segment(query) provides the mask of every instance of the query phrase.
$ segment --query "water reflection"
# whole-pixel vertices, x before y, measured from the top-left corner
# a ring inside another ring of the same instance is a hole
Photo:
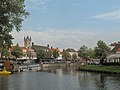
[[[0,90],[8,90],[8,76],[1,76],[0,79]]]
[[[120,76],[107,74],[93,73],[80,71],[76,71],[73,67],[53,67],[51,68],[45,68],[40,72],[24,72],[22,73],[3,76],[0,76],[0,90],[120,90]]]
[[[107,74],[94,73],[84,72],[80,72],[79,74],[79,78],[78,76],[81,90],[120,90],[120,76],[113,75]]]
[[[120,76],[108,74],[94,73],[79,71],[75,71],[77,70],[73,69],[66,67],[68,68],[57,68],[47,69],[52,71],[49,72],[54,73],[58,75],[62,75],[73,76],[78,77],[79,83],[78,81],[79,87],[79,89],[82,90],[120,90]]]

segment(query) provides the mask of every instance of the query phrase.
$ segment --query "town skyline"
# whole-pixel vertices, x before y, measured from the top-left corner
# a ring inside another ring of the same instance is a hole
[[[0,0],[0,90],[120,90],[120,29],[120,0],[58,0]]]
[[[32,39],[36,44],[43,45],[49,44],[55,47],[57,46],[62,49],[63,48],[71,48],[78,49],[80,46],[85,45],[89,47],[95,47],[98,40],[102,40],[106,42],[109,46],[109,44],[120,40],[120,35],[119,37],[120,31],[120,24],[119,26],[120,20],[120,1],[108,0],[104,1],[94,0],[63,0],[26,0],[25,5],[26,3],[26,8],[30,13],[30,14],[26,20],[24,21],[22,31],[18,32],[20,33],[14,32],[12,33],[15,39],[14,44],[18,43],[23,46],[23,37],[28,35],[32,37]]]

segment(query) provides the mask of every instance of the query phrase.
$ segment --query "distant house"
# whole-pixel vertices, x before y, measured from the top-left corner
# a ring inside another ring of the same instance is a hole
[[[72,56],[75,54],[77,57],[78,59],[78,52],[73,49],[69,48],[65,50]]]
[[[55,48],[50,49],[52,48],[49,48],[49,45],[45,46],[37,45],[34,44],[34,41],[33,43],[31,37],[27,37],[29,36],[25,37],[24,38],[24,46],[21,47],[20,45],[20,47],[22,51],[22,55],[23,54],[19,59],[31,59],[32,60],[37,59],[37,54],[39,51],[41,49],[45,51],[45,57],[43,58],[51,58],[52,54],[51,51]],[[11,46],[10,51],[14,49],[15,47],[16,46]]]
[[[52,55],[51,57],[55,58],[53,57],[53,53],[54,51],[58,52],[59,56],[58,57],[60,56],[60,51],[58,47],[56,48],[51,47],[51,50],[50,48]]]
[[[63,59],[62,54],[63,56],[63,52],[59,52],[59,57],[55,58],[58,60],[62,60]]]
[[[28,50],[29,52],[28,48],[24,47],[20,47],[21,51],[22,49],[22,54],[21,58],[24,59],[28,59]],[[11,52],[16,46],[11,46],[10,51]]]
[[[35,53],[39,52],[40,48],[41,49],[45,51],[45,58],[51,58],[51,48],[50,50],[49,45],[45,46],[35,45],[34,44],[33,42],[31,48]]]
[[[70,57],[69,56],[69,60],[71,60],[73,55],[75,54],[77,57],[78,59],[78,52],[73,49],[69,48],[65,50],[64,48],[62,52],[61,51],[59,57],[56,59],[61,60],[65,59],[63,57],[64,52],[67,52],[68,53]]]
[[[20,47],[22,51],[22,56],[18,59],[36,59],[36,54],[31,48],[31,44],[32,46],[31,42],[31,40],[32,42],[31,37],[27,37],[29,36],[25,37],[24,38],[24,46],[18,46]],[[11,48],[9,50],[10,52],[17,46],[11,46]],[[11,54],[10,57],[13,57]]]
[[[51,48],[52,53],[55,49],[57,52],[61,52],[60,51],[58,47],[56,48],[51,47]]]
[[[107,56],[107,58],[106,62],[109,63],[115,62],[115,63],[119,62],[120,64],[120,42],[112,44],[111,43],[112,49],[108,52]]]

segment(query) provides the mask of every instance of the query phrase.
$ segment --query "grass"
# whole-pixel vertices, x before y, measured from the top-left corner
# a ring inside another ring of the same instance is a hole
[[[108,66],[94,65],[83,65],[85,66],[80,66],[80,70],[89,71],[97,72],[110,73],[120,74],[120,66]]]

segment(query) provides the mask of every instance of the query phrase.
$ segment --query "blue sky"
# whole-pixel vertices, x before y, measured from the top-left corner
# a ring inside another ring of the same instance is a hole
[[[60,49],[67,48],[72,48],[77,49],[83,44],[88,46],[89,47],[93,47],[95,46],[97,41],[99,40],[103,40],[108,44],[109,44],[115,41],[119,41],[120,39],[120,0],[26,0],[25,2],[27,11],[31,12],[27,19],[23,22],[23,30],[19,33],[20,37],[18,39],[18,33],[14,32],[13,31],[14,39],[15,37],[14,43],[19,43],[23,46],[23,37],[28,35],[32,37],[32,39],[35,44],[44,45],[50,44],[50,46],[59,47]]]

